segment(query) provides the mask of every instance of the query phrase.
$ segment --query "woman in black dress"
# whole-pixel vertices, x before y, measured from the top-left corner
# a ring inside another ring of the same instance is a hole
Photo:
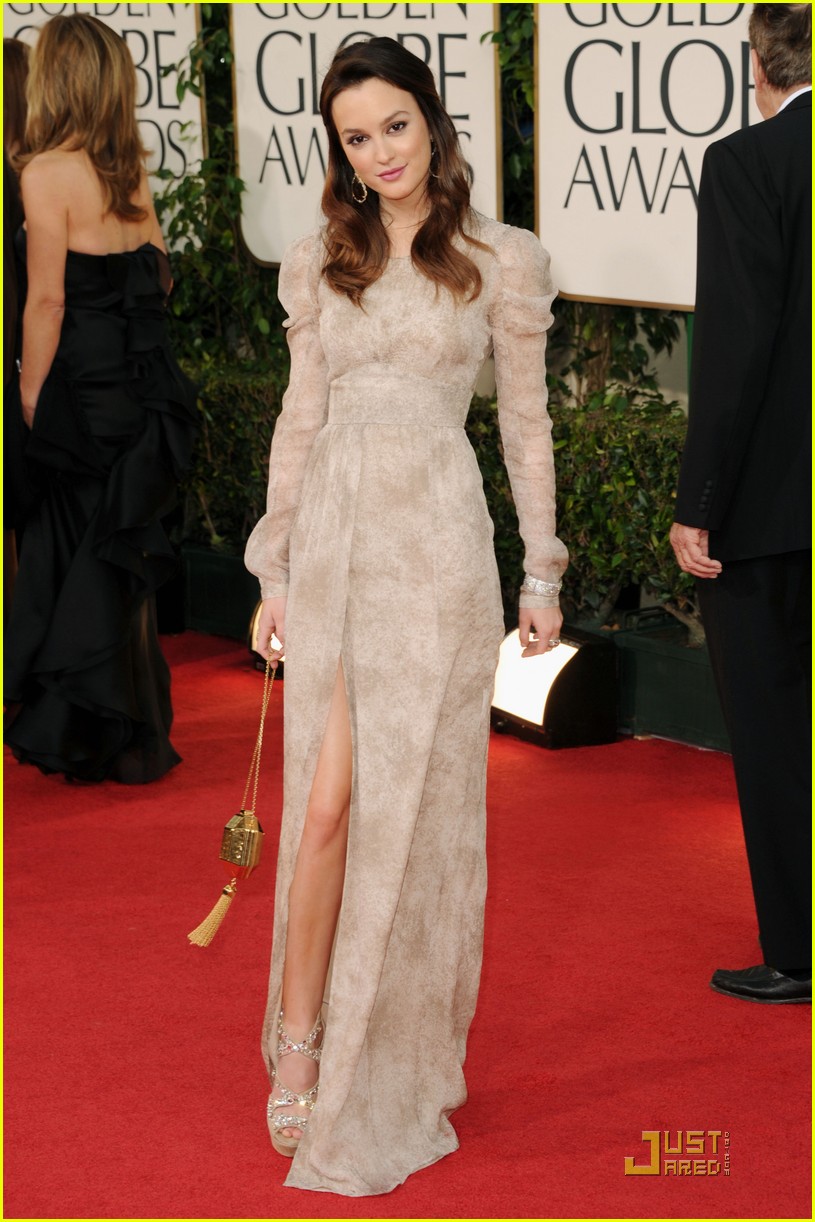
[[[31,59],[27,152],[21,179],[27,226],[18,236],[28,278],[19,391],[24,419],[30,429],[25,458],[38,487],[38,504],[27,519],[6,650],[5,693],[12,720],[5,736],[17,758],[72,778],[140,783],[157,779],[180,761],[168,738],[172,718],[168,669],[157,643],[153,594],[177,563],[160,521],[173,504],[178,479],[188,465],[194,436],[194,390],[173,359],[166,334],[165,305],[171,282],[167,256],[148,187],[135,113],[135,70],[125,42],[93,16],[56,17],[43,28]]]
[[[5,38],[3,42],[3,126],[4,144],[3,167],[3,327],[4,334],[3,389],[3,623],[5,628],[10,610],[17,570],[17,540],[27,503],[27,490],[22,474],[22,454],[25,431],[17,395],[16,364],[19,348],[19,289],[15,243],[15,236],[24,219],[18,180],[11,161],[25,151],[26,104],[25,89],[28,72],[29,47],[19,39]]]

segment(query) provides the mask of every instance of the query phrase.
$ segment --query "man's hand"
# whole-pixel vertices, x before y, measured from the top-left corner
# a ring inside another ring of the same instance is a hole
[[[709,532],[705,529],[674,523],[670,532],[670,541],[680,568],[695,577],[708,579],[717,577],[722,571],[721,562],[711,558],[708,552]]]

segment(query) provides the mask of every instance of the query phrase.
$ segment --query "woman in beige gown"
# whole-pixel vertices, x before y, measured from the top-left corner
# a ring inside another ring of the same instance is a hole
[[[449,1116],[467,1098],[462,1067],[480,974],[485,888],[485,772],[494,671],[504,626],[492,531],[478,466],[463,428],[480,367],[494,351],[503,447],[525,544],[527,574],[519,618],[527,655],[554,649],[561,620],[556,597],[567,556],[554,531],[554,476],[545,380],[545,336],[553,293],[546,253],[534,236],[470,212],[465,173],[453,131],[425,64],[390,39],[374,39],[339,51],[324,83],[321,105],[329,134],[330,164],[323,206],[329,224],[290,246],[280,269],[279,292],[287,314],[292,373],[272,444],[267,511],[248,541],[246,565],[261,578],[263,641],[275,630],[285,645],[285,795],[277,879],[272,967],[263,1044],[273,1084],[268,1111],[273,1145],[294,1158],[286,1185],[353,1195],[386,1193],[412,1173],[458,1148]],[[444,271],[429,274],[422,239],[452,207],[463,221],[448,246],[468,291],[450,289]],[[373,237],[364,253],[336,236],[359,232],[357,217]]]

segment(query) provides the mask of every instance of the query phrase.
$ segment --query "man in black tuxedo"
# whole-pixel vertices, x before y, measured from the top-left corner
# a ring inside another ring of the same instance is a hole
[[[680,567],[695,576],[713,667],[730,737],[764,963],[741,970],[716,970],[710,983],[716,991],[747,1000],[778,1003],[811,1001],[810,880],[810,768],[811,538],[810,534],[811,10],[808,4],[754,4],[749,26],[756,101],[765,122],[736,132],[707,148],[699,194],[697,291],[688,428],[671,539]]]

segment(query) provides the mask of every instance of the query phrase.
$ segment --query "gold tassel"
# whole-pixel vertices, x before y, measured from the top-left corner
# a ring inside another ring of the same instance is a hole
[[[210,944],[221,925],[236,893],[237,878],[233,878],[224,888],[216,904],[207,916],[188,936],[189,941],[194,945],[205,947]]]

